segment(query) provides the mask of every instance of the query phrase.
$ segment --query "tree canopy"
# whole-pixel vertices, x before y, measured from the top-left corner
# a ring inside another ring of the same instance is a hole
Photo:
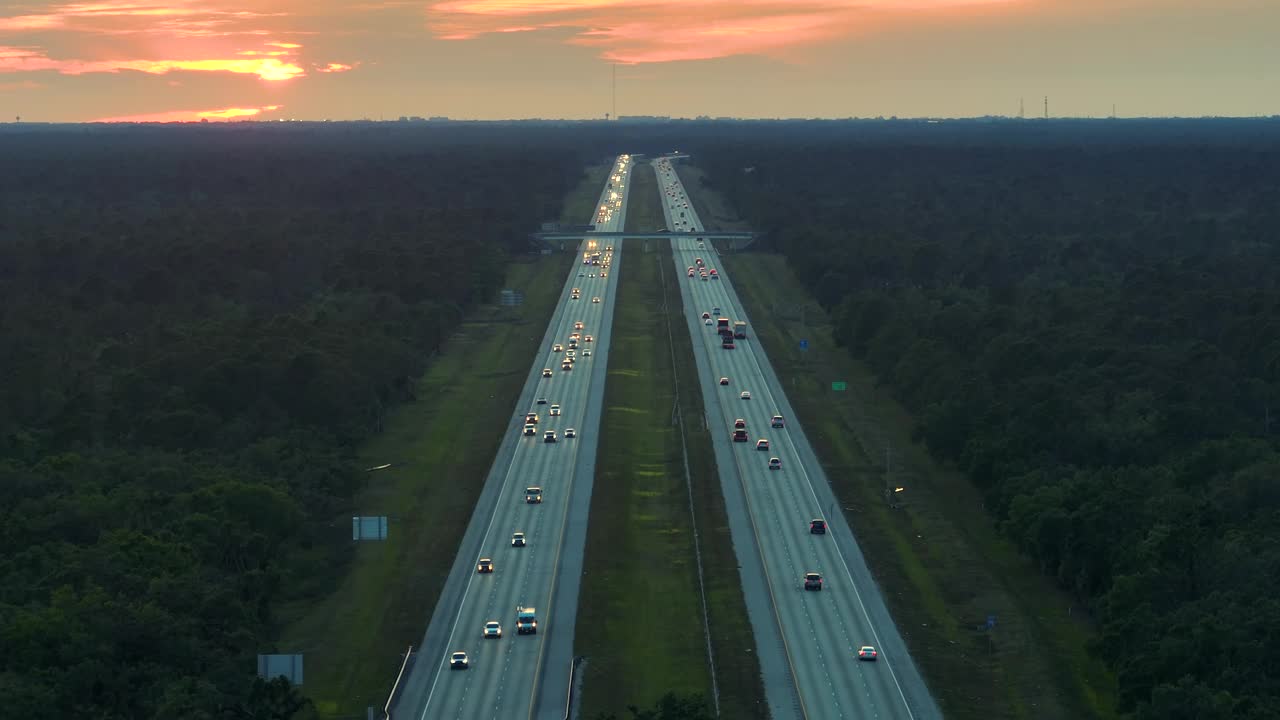
[[[936,456],[956,464],[985,492],[991,519],[1047,573],[1089,604],[1102,626],[1096,653],[1117,672],[1122,708],[1142,720],[1280,717],[1280,455],[1280,124],[1272,123],[1120,123],[1114,132],[1005,122],[981,136],[970,126],[916,126],[914,131],[812,138],[757,137],[748,158],[738,148],[710,143],[693,148],[712,185],[726,195],[806,279],[835,319],[835,340],[870,366],[919,419],[918,434]],[[1156,128],[1146,139],[1131,137],[1142,126]],[[1232,137],[1223,127],[1249,130]]]

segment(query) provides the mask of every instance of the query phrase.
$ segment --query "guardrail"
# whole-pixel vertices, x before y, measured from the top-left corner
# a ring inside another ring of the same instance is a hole
[[[577,667],[580,663],[582,657],[574,657],[571,663],[568,687],[566,697],[566,703],[565,720],[571,720],[573,701],[573,693],[575,685]]]
[[[399,672],[390,694],[384,708],[384,716],[385,720],[391,720],[391,715],[390,708],[394,701],[407,664],[412,654],[413,648],[411,644],[407,650]]]

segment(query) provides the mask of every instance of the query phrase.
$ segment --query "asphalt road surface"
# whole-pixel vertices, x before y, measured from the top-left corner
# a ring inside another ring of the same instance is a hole
[[[756,634],[769,704],[774,718],[869,718],[900,720],[935,720],[941,717],[890,616],[813,451],[807,443],[764,352],[752,336],[750,324],[710,242],[700,249],[696,233],[703,228],[671,163],[657,159],[654,164],[675,249],[675,257],[707,413],[744,584],[744,595]],[[719,317],[748,322],[746,339],[734,340],[735,349],[724,349],[715,324]],[[808,571],[822,574],[822,590],[805,591],[803,577]],[[877,662],[858,661],[858,648],[870,644],[879,653]],[[731,442],[736,419],[745,420],[748,442]],[[829,528],[825,535],[810,534],[810,520],[824,518]],[[709,277],[703,281],[697,259],[702,258]],[[782,428],[771,427],[774,415],[782,416]],[[779,458],[781,468],[770,469],[770,458]],[[768,440],[768,450],[756,448],[760,439]],[[711,326],[700,315],[711,313]]]
[[[509,435],[499,451],[425,635],[405,675],[391,716],[394,720],[563,718],[570,672],[574,624],[603,395],[621,245],[610,254],[601,240],[598,249],[583,243],[516,408],[509,419]],[[622,155],[616,160],[591,220],[598,230],[623,230],[632,162]],[[538,625],[536,634],[516,634],[517,607],[536,607]],[[561,369],[576,322],[583,322],[574,366],[568,371]],[[609,268],[582,264],[582,252],[598,250],[613,259]],[[481,630],[489,620],[501,623],[502,638],[484,639]],[[469,669],[450,669],[449,654],[467,652]],[[535,436],[522,435],[527,411],[539,414]],[[544,500],[537,504],[526,503],[526,487],[541,486]],[[495,572],[484,574],[476,572],[479,558],[492,559]],[[512,535],[523,531],[528,545],[514,548]],[[448,468],[440,468],[435,481],[450,482]],[[546,430],[556,430],[557,443],[543,442]],[[574,428],[577,438],[564,438],[567,428]],[[560,416],[551,416],[552,404],[560,406]],[[573,288],[581,289],[580,299],[571,299]]]

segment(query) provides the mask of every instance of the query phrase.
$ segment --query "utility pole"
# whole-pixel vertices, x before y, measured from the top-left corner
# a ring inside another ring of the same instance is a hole
[[[617,119],[616,106],[616,62],[611,64],[612,70],[612,80],[611,84],[612,98],[612,115],[615,120]]]
[[[1025,119],[1025,115],[1024,98],[1020,97],[1019,100],[1019,119]]]
[[[1044,98],[1044,119],[1047,120],[1049,119],[1049,99],[1047,95]]]

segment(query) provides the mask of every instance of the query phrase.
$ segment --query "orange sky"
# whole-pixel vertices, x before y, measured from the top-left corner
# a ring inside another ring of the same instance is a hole
[[[1248,115],[1280,113],[1280,3],[1275,0],[589,0],[115,0],[80,2],[0,0],[0,118],[63,122],[97,120],[347,119],[439,114],[458,118],[601,117],[610,110],[610,64],[617,62],[618,113],[683,116],[814,117],[1017,114],[1018,98],[1025,96],[1028,114],[1040,114],[1046,93],[1054,115],[1103,116],[1117,103],[1120,115]]]

